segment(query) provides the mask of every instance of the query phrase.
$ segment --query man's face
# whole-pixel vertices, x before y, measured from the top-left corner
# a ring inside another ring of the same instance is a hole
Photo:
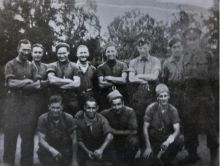
[[[94,101],[87,101],[84,107],[84,109],[86,116],[90,119],[94,119],[97,111],[98,109],[97,103]]]
[[[186,45],[188,49],[193,50],[197,49],[199,46],[199,40],[200,40],[198,36],[194,35],[192,36],[187,36],[186,39]]]
[[[43,55],[43,49],[40,47],[34,47],[32,50],[32,55],[33,61],[40,62]]]
[[[106,50],[105,55],[106,53],[107,60],[115,60],[117,55],[117,51],[115,47],[113,46],[109,46]]]
[[[157,99],[158,99],[159,104],[161,104],[163,106],[167,105],[170,97],[168,92],[161,92],[158,97]]]
[[[172,54],[173,56],[178,58],[178,57],[182,56],[183,47],[182,46],[181,42],[176,42],[178,43],[173,44],[171,48]]]
[[[86,62],[89,56],[89,51],[87,47],[79,47],[77,51],[77,56],[80,62]]]
[[[66,62],[68,59],[69,52],[66,47],[60,47],[57,52],[57,55],[59,62]]]
[[[150,44],[146,43],[145,44],[141,46],[137,46],[137,49],[140,55],[140,56],[144,56],[148,55],[148,54],[150,50]]]
[[[113,99],[111,105],[112,110],[113,110],[118,114],[120,114],[122,110],[123,106],[124,108],[124,103],[121,98],[115,98],[117,99]]]
[[[63,106],[61,102],[54,102],[56,103],[51,103],[48,107],[49,110],[52,115],[55,119],[58,119],[60,116],[62,112],[63,108]]]
[[[18,54],[20,59],[24,61],[27,60],[31,52],[31,44],[29,44],[21,43],[21,44],[18,50]]]

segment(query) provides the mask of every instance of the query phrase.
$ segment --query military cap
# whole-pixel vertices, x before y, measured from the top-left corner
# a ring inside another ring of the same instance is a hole
[[[35,47],[39,47],[43,49],[44,51],[44,49],[43,45],[39,43],[34,43],[36,44],[33,44],[31,48],[33,49]]]
[[[195,24],[192,24],[184,31],[183,35],[185,38],[189,36],[200,36],[201,35],[201,31]]]
[[[122,98],[123,97],[119,91],[118,90],[114,90],[108,94],[107,97],[107,98],[110,103],[113,99],[118,98]]]
[[[69,44],[62,42],[60,44],[59,42],[56,46],[56,52],[57,52],[59,48],[64,47],[66,47],[69,52],[70,48]]]
[[[169,89],[167,85],[161,83],[157,85],[155,89],[157,97],[160,93],[165,92],[169,93]]]

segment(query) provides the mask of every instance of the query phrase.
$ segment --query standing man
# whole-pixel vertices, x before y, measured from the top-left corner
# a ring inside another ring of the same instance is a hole
[[[103,105],[100,107],[104,108],[108,108],[108,102],[106,98],[105,98],[108,94],[110,92],[115,88],[119,90],[123,95],[126,103],[128,103],[128,97],[126,85],[127,81],[127,65],[123,62],[120,61],[116,59],[118,55],[118,53],[115,46],[113,44],[109,44],[108,46],[107,44],[105,51],[105,55],[107,59],[107,61],[100,65],[97,70],[98,83],[100,88],[101,94],[100,103]]]
[[[182,114],[183,101],[182,99],[184,90],[183,75],[183,66],[182,62],[183,56],[183,45],[182,40],[178,37],[173,37],[169,42],[169,46],[171,50],[171,56],[167,59],[165,61],[163,65],[162,74],[163,82],[168,85],[168,86],[170,89],[170,94],[171,96],[170,103],[172,103],[178,110],[181,117]]]
[[[77,122],[78,128],[78,137],[79,151],[79,155],[80,165],[84,166],[85,165],[87,161],[99,161],[101,162],[108,161],[108,162],[112,160],[111,153],[108,153],[108,147],[113,138],[111,128],[106,118],[97,112],[99,108],[97,104],[95,99],[91,97],[89,97],[85,99],[84,107],[84,111],[79,111],[76,115]]]
[[[77,143],[76,122],[70,114],[63,112],[62,97],[54,95],[50,97],[48,107],[49,111],[41,115],[38,120],[38,129],[39,143],[38,156],[40,161],[43,166],[78,166],[77,157]]]
[[[42,44],[37,43],[32,45],[31,53],[32,59],[32,63],[36,71],[35,80],[39,80],[41,85],[41,89],[40,87],[34,94],[34,98],[35,104],[32,109],[36,109],[37,117],[43,113],[45,113],[42,111],[45,111],[47,107],[47,103],[48,89],[47,69],[47,65],[41,62],[41,60],[44,54],[44,48]]]
[[[5,75],[6,85],[8,89],[7,98],[7,107],[4,114],[4,153],[3,158],[4,162],[14,166],[17,140],[19,133],[21,137],[21,166],[31,166],[33,163],[33,158],[34,138],[36,123],[37,120],[35,111],[32,107],[35,102],[33,99],[33,95],[36,89],[39,89],[41,85],[39,80],[34,82],[34,77],[35,69],[32,63],[28,61],[31,51],[31,45],[30,41],[26,39],[23,39],[19,41],[17,49],[18,54],[17,57],[7,63],[5,67]]]
[[[170,96],[168,87],[164,84],[159,84],[156,88],[157,102],[154,102],[147,107],[144,117],[144,124],[143,129],[145,141],[145,149],[142,154],[142,157],[146,159],[154,159],[156,158],[162,161],[164,166],[172,166],[171,162],[183,146],[183,136],[180,137],[180,120],[178,114],[178,112],[175,107],[168,103]]]
[[[105,116],[109,122],[112,129],[112,133],[114,136],[113,145],[116,152],[116,157],[115,162],[116,162],[118,166],[127,166],[131,165],[135,155],[138,149],[138,145],[137,129],[138,129],[136,116],[135,111],[131,108],[124,105],[124,102],[123,97],[118,90],[113,90],[115,91],[110,92],[107,97],[111,107],[101,112],[101,114]]]
[[[137,45],[137,49],[139,53],[138,57],[130,61],[129,68],[129,82],[132,84],[134,91],[131,102],[132,103],[132,107],[136,112],[139,129],[139,133],[141,133],[143,125],[143,118],[145,110],[148,105],[154,101],[155,95],[154,90],[156,85],[158,81],[159,74],[161,70],[161,64],[159,59],[150,55],[150,51],[151,47],[150,41],[142,38],[138,41]]]
[[[77,49],[77,56],[78,60],[76,64],[79,70],[79,74],[81,82],[80,88],[80,92],[79,99],[81,102],[82,100],[85,96],[94,96],[95,90],[95,84],[96,68],[92,65],[90,64],[88,60],[89,56],[89,51],[87,46],[85,45],[79,45]],[[83,108],[82,104],[80,104],[80,107]]]
[[[200,39],[201,31],[196,27],[190,26],[184,33],[185,40],[186,44],[186,52],[183,59],[183,74],[185,83],[184,100],[184,109],[183,120],[184,124],[185,146],[189,154],[182,163],[188,164],[189,163],[195,163],[199,158],[197,153],[198,141],[198,135],[201,131],[205,133],[207,137],[207,145],[210,150],[211,158],[212,161],[217,158],[218,147],[218,143],[214,117],[214,103],[213,96],[211,88],[210,83],[212,67],[212,54],[204,50],[200,47]]]
[[[75,63],[70,62],[68,57],[70,53],[70,48],[68,44],[66,43],[59,43],[56,47],[56,52],[58,60],[59,61],[49,64],[49,65],[47,70],[49,83],[53,92],[51,93],[56,93],[61,95],[63,97],[64,101],[64,107],[65,105],[64,111],[68,111],[70,114],[74,115],[78,109],[78,95],[77,97],[78,90],[80,86],[80,82],[79,71]]]

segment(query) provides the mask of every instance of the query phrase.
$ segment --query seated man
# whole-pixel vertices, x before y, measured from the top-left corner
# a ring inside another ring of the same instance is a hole
[[[145,139],[146,147],[143,152],[142,157],[146,159],[152,158],[160,160],[154,160],[162,162],[164,166],[171,166],[171,161],[181,149],[183,145],[183,138],[180,134],[180,121],[178,113],[175,107],[168,103],[169,99],[169,91],[168,87],[164,84],[160,84],[156,87],[157,101],[149,105],[146,110],[144,118],[144,123],[143,130]]]
[[[79,111],[75,116],[77,120],[78,130],[78,134],[79,154],[79,159],[80,165],[84,166],[88,161],[106,161],[106,162],[111,160],[111,158],[107,153],[106,149],[112,140],[113,136],[111,132],[111,128],[106,118],[97,112],[98,110],[99,109],[95,99],[91,97],[89,97],[85,99],[84,104],[84,111]]]
[[[61,96],[55,96],[55,95],[50,97],[48,106],[49,112],[42,114],[39,118],[38,123],[38,127],[39,145],[38,156],[40,161],[43,166],[78,166],[76,155],[77,153],[77,146],[76,127],[76,123],[71,115],[62,111],[63,109],[62,100]]]
[[[112,129],[112,133],[114,136],[114,140],[113,142],[114,148],[116,152],[116,162],[118,166],[125,165],[127,166],[132,164],[132,160],[134,159],[135,154],[138,150],[137,123],[136,115],[133,109],[124,105],[124,101],[123,97],[119,91],[117,90],[113,90],[115,91],[110,92],[107,97],[109,102],[111,106],[111,108],[105,110],[100,113],[105,116],[109,122]]]

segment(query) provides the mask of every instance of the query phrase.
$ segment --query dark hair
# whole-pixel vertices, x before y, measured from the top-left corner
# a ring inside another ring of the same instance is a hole
[[[63,100],[61,96],[59,95],[53,95],[51,96],[50,96],[49,100],[49,104],[61,102],[60,103],[64,102],[63,101]]]
[[[27,39],[21,39],[18,43],[17,50],[19,50],[22,43],[23,44],[31,44],[31,42]]]
[[[173,37],[169,42],[169,46],[170,48],[175,44],[179,42],[182,44],[182,42],[181,38],[177,37]]]
[[[32,45],[31,49],[33,50],[34,47],[38,47],[42,48],[43,52],[44,50],[44,49],[43,45],[39,43],[36,43]]]
[[[124,100],[123,96],[119,96],[114,98],[110,101],[110,104],[112,104],[113,100],[117,99],[121,99],[122,102],[124,102]]]
[[[92,96],[86,96],[85,98],[84,96],[83,102],[83,106],[85,106],[88,101],[91,102],[95,102],[97,105],[97,103],[96,99]]]
[[[70,51],[70,47],[69,44],[65,43],[61,42],[63,43],[58,43],[56,46],[56,54],[57,52],[59,49],[59,48],[64,47],[68,50],[66,51]]]

